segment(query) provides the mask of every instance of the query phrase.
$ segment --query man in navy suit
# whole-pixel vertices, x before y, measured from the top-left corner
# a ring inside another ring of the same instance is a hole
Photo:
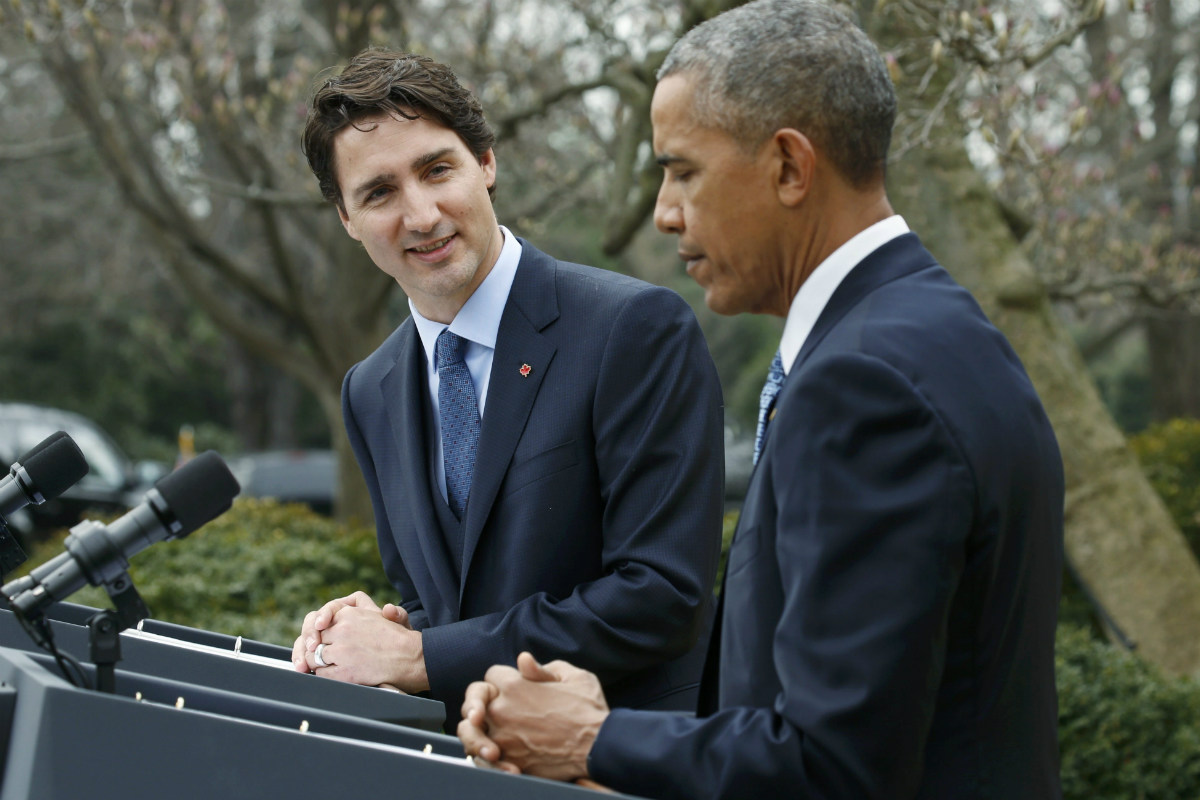
[[[787,319],[761,405],[761,448],[726,566],[721,605],[696,717],[608,708],[592,675],[564,662],[541,665],[527,653],[469,688],[459,732],[469,752],[539,776],[590,780],[649,797],[1052,798],[1059,796],[1053,650],[1062,560],[1063,475],[1056,440],[1032,385],[1009,344],[890,208],[883,175],[896,104],[880,53],[844,12],[814,0],[759,0],[708,21],[681,39],[663,64],[652,106],[655,152],[665,171],[654,218],[660,231],[675,234],[689,274],[705,288],[707,304],[721,313],[770,313]]]
[[[297,669],[336,679],[424,693],[447,703],[449,719],[456,720],[466,686],[494,663],[512,663],[523,649],[545,658],[570,658],[596,672],[617,705],[645,708],[694,708],[719,548],[723,474],[721,398],[716,372],[691,309],[672,291],[603,270],[557,261],[498,225],[490,198],[497,177],[493,138],[478,102],[445,66],[424,57],[367,49],[317,90],[306,127],[303,147],[325,196],[335,204],[345,229],[409,296],[411,315],[375,352],[348,372],[343,385],[344,422],[372,499],[384,568],[403,601],[380,606],[363,592],[330,601],[306,617],[292,656]]]

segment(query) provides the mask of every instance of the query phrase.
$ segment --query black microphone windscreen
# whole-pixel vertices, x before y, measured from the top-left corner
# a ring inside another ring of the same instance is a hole
[[[18,459],[17,463],[24,465],[28,460],[32,458],[52,444],[64,438],[70,438],[66,432],[62,431],[57,431],[44,439],[23,455]]]
[[[194,530],[230,508],[233,499],[240,491],[240,486],[220,456],[211,450],[198,455],[178,469],[160,479],[155,486],[182,527],[177,537],[185,536]]]
[[[33,449],[20,461],[35,489],[48,499],[54,498],[79,481],[89,470],[89,465],[75,441],[67,434],[60,432]]]

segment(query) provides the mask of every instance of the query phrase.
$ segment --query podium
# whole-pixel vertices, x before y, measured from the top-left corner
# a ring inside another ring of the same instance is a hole
[[[314,675],[295,672],[290,665],[290,649],[247,639],[237,649],[237,637],[147,619],[141,629],[177,644],[141,638],[136,631],[125,631],[120,635],[123,670],[241,694],[329,710],[355,717],[383,721],[434,732],[441,731],[446,716],[441,702],[385,690],[320,679]],[[83,661],[88,653],[87,621],[98,609],[67,603],[57,603],[46,611],[58,646]],[[11,612],[0,609],[0,645],[40,653]],[[278,661],[279,667],[269,668],[258,662],[262,659]]]
[[[470,798],[547,800],[596,797],[589,789],[478,767],[464,756],[459,740],[436,731],[445,717],[442,704],[427,699],[305,675],[257,660],[291,652],[271,645],[242,642],[241,652],[256,656],[249,661],[232,652],[220,655],[182,645],[121,634],[122,653],[112,694],[76,688],[62,678],[52,658],[33,646],[10,612],[0,610],[0,800],[81,800],[88,798],[208,800],[212,798],[339,797]],[[77,607],[51,609],[57,646],[81,660],[87,651],[86,630],[79,625],[79,615],[95,610]],[[220,634],[184,628],[178,641],[222,649],[226,643]],[[84,673],[94,679],[94,666],[83,663]],[[166,636],[160,622],[152,633]]]

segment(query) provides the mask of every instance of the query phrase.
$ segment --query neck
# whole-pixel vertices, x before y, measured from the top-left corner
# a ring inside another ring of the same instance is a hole
[[[492,241],[484,258],[468,284],[452,294],[443,296],[435,296],[427,295],[419,298],[410,295],[418,311],[429,320],[449,325],[461,309],[488,276],[498,260],[503,248],[504,238],[503,232],[497,224]]]
[[[856,190],[840,182],[832,191],[798,208],[800,223],[795,226],[797,235],[786,261],[790,266],[779,296],[785,301],[782,309],[774,312],[786,317],[792,301],[805,281],[831,254],[859,233],[894,214],[883,185],[865,190]]]

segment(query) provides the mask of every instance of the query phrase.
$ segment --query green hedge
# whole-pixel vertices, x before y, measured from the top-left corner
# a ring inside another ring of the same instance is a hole
[[[301,506],[266,500],[238,499],[231,510],[184,539],[156,544],[131,558],[130,575],[155,619],[291,646],[299,631],[303,616],[326,601],[361,588],[380,602],[399,600],[383,573],[373,528],[341,526]],[[65,532],[40,544],[26,569],[62,551]],[[110,605],[103,589],[88,587],[70,598],[73,602],[106,607]]]
[[[1163,678],[1154,668],[1129,653],[1095,639],[1088,630],[1062,625],[1059,630],[1056,659],[1063,791],[1065,800],[1195,800],[1200,797],[1200,681]]]
[[[1138,456],[1151,483],[1160,495],[1195,553],[1200,554],[1200,419],[1175,419],[1152,427],[1130,439],[1130,444]]]

